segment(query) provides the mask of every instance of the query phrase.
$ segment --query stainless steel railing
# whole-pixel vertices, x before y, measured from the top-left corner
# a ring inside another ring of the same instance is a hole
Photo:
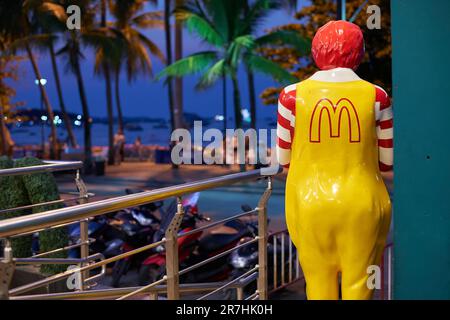
[[[272,247],[273,257],[272,261],[268,261],[268,266],[272,271],[271,278],[269,282],[271,284],[269,294],[274,293],[298,281],[305,280],[300,267],[297,251],[291,240],[287,228],[276,232],[269,235],[269,243]],[[393,278],[393,243],[388,243],[385,247],[383,253],[380,268],[381,287],[374,292],[374,298],[381,300],[392,300]]]
[[[11,176],[29,174],[47,172],[68,171],[81,169],[83,166],[83,162],[79,161],[43,161],[44,165],[33,166],[4,169],[0,170],[0,176]]]
[[[15,298],[31,290],[66,278],[75,274],[83,275],[81,291],[86,290],[85,284],[89,279],[89,271],[94,269],[130,256],[156,247],[164,244],[166,253],[166,273],[162,278],[148,285],[131,290],[117,299],[125,299],[147,292],[155,292],[155,288],[166,282],[165,291],[169,299],[178,299],[180,295],[179,277],[184,274],[226,255],[243,246],[258,242],[258,250],[259,254],[258,263],[254,268],[237,279],[218,285],[212,289],[204,290],[210,292],[200,298],[205,299],[227,288],[241,288],[246,283],[240,280],[250,279],[253,275],[257,274],[257,291],[247,299],[268,299],[267,270],[267,203],[272,190],[271,176],[262,175],[261,170],[253,170],[179,185],[95,202],[81,204],[70,207],[0,221],[0,238],[6,239],[4,259],[0,264],[0,274],[5,277],[6,271],[14,267],[14,263],[21,260],[14,259],[10,244],[10,238],[22,234],[79,221],[86,226],[80,230],[82,247],[86,251],[82,255],[83,262],[77,267],[32,283],[11,289],[0,286],[0,297]],[[178,238],[188,234],[178,234],[181,221],[184,214],[183,207],[181,203],[183,195],[242,182],[246,182],[262,178],[267,179],[267,187],[260,199],[257,207],[247,212],[235,215],[222,221],[215,222],[189,232],[190,234],[215,227],[228,221],[246,215],[258,214],[258,234],[255,238],[182,270],[179,270],[178,251]],[[90,261],[88,256],[89,242],[87,235],[87,219],[100,215],[165,199],[171,197],[177,197],[177,211],[162,240],[112,257],[95,262]],[[38,260],[43,258],[35,257],[32,262],[37,264],[42,263],[50,263],[50,260]],[[54,260],[57,264],[63,262]]]
[[[15,212],[42,206],[47,205],[72,202],[84,203],[95,194],[87,192],[86,186],[80,176],[80,170],[83,166],[82,161],[43,161],[44,164],[40,165],[24,167],[5,169],[0,170],[0,177],[42,173],[58,172],[65,171],[75,171],[75,184],[78,191],[70,194],[76,194],[76,197],[61,199],[45,202],[0,210],[0,214],[11,212]],[[30,258],[14,258],[14,264],[30,264],[36,261],[43,264],[55,264],[67,262],[63,262],[56,258],[46,258],[35,260],[39,257],[66,250],[69,250],[72,246],[67,246],[62,248],[58,248],[47,252],[43,252]],[[98,259],[99,255],[88,256],[88,244],[89,240],[86,235],[80,243],[75,246],[80,248],[81,254],[80,263],[84,263],[93,259]],[[0,285],[0,299],[4,294],[4,284],[11,280],[12,274],[8,273],[7,276],[8,279],[2,279],[2,285]],[[12,238],[20,237],[28,234],[45,230],[47,228],[42,228],[23,233],[16,233]],[[4,252],[5,258],[12,257],[12,253],[8,247],[9,238],[7,240]],[[0,276],[5,277],[5,270],[11,269],[0,262]],[[80,222],[81,228],[87,230],[87,222],[84,220]],[[56,228],[64,226],[65,225],[55,225],[49,228]],[[106,271],[103,268],[100,276]],[[92,280],[92,278],[84,280]]]
[[[385,247],[382,257],[381,266],[381,277],[380,300],[393,300],[392,294],[393,284],[393,243],[388,243]]]

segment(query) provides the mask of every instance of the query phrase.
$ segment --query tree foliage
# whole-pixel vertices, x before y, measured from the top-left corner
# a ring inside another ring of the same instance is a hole
[[[384,87],[389,93],[392,85],[391,74],[391,57],[390,4],[390,0],[373,0],[364,6],[354,22],[361,28],[364,35],[366,53],[362,63],[356,72],[361,78]],[[304,6],[295,15],[298,23],[289,24],[278,27],[270,31],[284,30],[288,30],[299,33],[303,36],[312,39],[318,29],[329,21],[336,20],[337,5],[335,1],[327,0],[311,0],[309,5]],[[298,50],[294,50],[292,47],[284,45],[280,42],[278,46],[266,47],[261,50],[263,55],[288,70],[300,81],[305,79],[318,70],[309,54],[299,54]],[[370,31],[367,27],[366,22],[369,15],[366,12],[368,5],[378,5],[381,10],[381,30],[374,29]],[[276,104],[281,87],[269,87],[262,92],[261,97],[265,104]],[[347,20],[350,19],[358,8],[365,2],[361,0],[346,0]]]

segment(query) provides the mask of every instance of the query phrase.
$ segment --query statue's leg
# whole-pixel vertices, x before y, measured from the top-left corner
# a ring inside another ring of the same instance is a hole
[[[371,255],[371,257],[365,257],[361,256],[359,259],[355,259],[352,263],[344,263],[341,278],[342,300],[370,300],[372,297],[375,289],[372,284],[372,280],[368,277],[373,275],[373,269],[368,269],[369,266],[378,265],[378,261],[376,261],[375,257],[376,253]],[[376,249],[372,252],[377,252],[380,250]]]
[[[302,265],[302,269],[305,276],[306,286],[306,294],[308,300],[336,300],[339,298],[338,277],[338,270],[334,267],[328,266],[322,266],[322,267],[309,270],[307,262],[303,261]]]

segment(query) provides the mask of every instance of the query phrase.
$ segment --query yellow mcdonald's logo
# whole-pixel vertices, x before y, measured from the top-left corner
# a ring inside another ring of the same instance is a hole
[[[345,114],[348,120],[348,132],[349,142],[352,143],[360,142],[360,124],[358,115],[356,109],[351,101],[346,98],[342,98],[335,104],[327,98],[323,98],[317,102],[312,113],[310,124],[310,142],[315,143],[321,143],[321,129],[322,121],[328,122],[329,132],[331,138],[338,138],[342,136],[344,128],[341,128],[342,116]]]

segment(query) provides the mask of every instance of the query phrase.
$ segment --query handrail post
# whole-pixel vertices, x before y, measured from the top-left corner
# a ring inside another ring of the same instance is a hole
[[[88,223],[88,219],[81,219],[80,222],[80,240],[81,244],[80,249],[80,257],[86,261],[89,255],[89,240]],[[76,175],[75,182],[79,193],[80,201],[79,199],[80,204],[87,202],[87,194],[88,196],[87,188],[83,180],[81,179],[79,170],[77,170]],[[89,278],[89,271],[83,271],[80,275],[80,290],[85,290],[86,288],[85,279]],[[88,262],[81,263],[81,267],[84,267]]]
[[[272,182],[271,177],[268,177],[267,187],[264,193],[261,197],[258,204],[258,276],[257,285],[258,295],[260,300],[268,300],[268,290],[267,267],[267,203],[270,197],[272,190]]]
[[[178,231],[180,226],[184,215],[184,211],[180,196],[177,199],[177,212],[171,222],[165,234],[166,242],[166,265],[167,287],[167,298],[170,300],[178,300],[180,296],[179,289],[179,270],[178,247],[177,237]]]
[[[0,260],[0,300],[4,300],[9,299],[9,286],[13,276],[15,267],[13,259],[13,254],[10,240],[8,238],[4,240],[5,244],[4,249],[4,255],[2,260]]]

